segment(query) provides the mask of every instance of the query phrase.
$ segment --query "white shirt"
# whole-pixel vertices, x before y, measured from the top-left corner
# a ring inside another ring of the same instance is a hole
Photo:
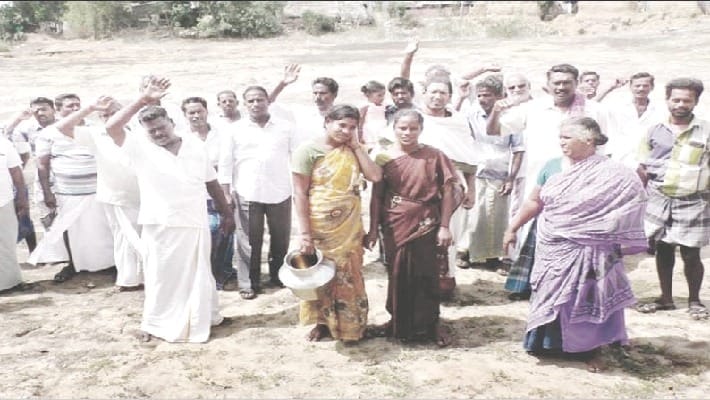
[[[269,105],[269,111],[273,117],[291,122],[295,128],[295,136],[294,149],[302,144],[325,136],[325,120],[323,116],[315,105],[304,106],[300,105],[293,105],[285,106],[279,103],[274,103]]]
[[[177,155],[149,141],[143,132],[137,133],[133,132],[128,134],[122,148],[136,172],[140,193],[140,207],[138,223],[142,225],[160,225],[172,227],[187,227],[204,228],[208,222],[207,211],[205,203],[205,183],[217,179],[215,169],[209,162],[203,142],[197,138],[189,135],[182,136],[182,143]]]
[[[241,120],[234,125],[234,129],[226,134],[219,164],[219,180],[221,184],[230,184],[233,190],[248,201],[270,204],[281,203],[289,197],[292,192],[289,162],[291,153],[294,148],[295,132],[293,125],[287,121],[272,116],[263,128],[247,118]]]
[[[423,130],[419,138],[420,143],[429,145],[440,150],[449,158],[453,161],[474,166],[478,165],[480,161],[479,156],[479,152],[476,147],[472,134],[470,126],[466,117],[459,113],[453,113],[448,117],[435,117],[424,114],[424,119]]]
[[[15,127],[11,134],[11,139],[14,143],[18,153],[23,154],[34,153],[35,141],[43,128],[35,118],[31,118],[22,121]]]
[[[668,117],[668,111],[665,104],[654,101],[649,101],[647,108],[640,117],[631,99],[615,105],[611,109],[619,134],[616,141],[608,145],[611,151],[612,159],[616,160],[634,169],[639,166],[637,157],[640,143],[644,138],[651,127],[659,123],[666,121]]]
[[[528,177],[524,195],[526,198],[533,187],[540,170],[548,160],[562,156],[559,137],[561,122],[570,117],[569,113],[556,107],[551,96],[544,96],[528,101],[508,110],[500,116],[501,135],[522,133],[522,139],[525,149],[525,153],[519,177]],[[615,131],[609,129],[611,125],[609,115],[605,107],[596,102],[585,101],[583,114],[597,121],[603,133],[609,137],[610,141],[614,139]],[[599,146],[598,152],[605,153],[604,149]]]
[[[81,127],[77,126],[74,130],[74,142],[79,145],[86,146],[95,156],[97,168],[97,180],[96,199],[100,202],[120,206],[139,207],[139,192],[137,178],[125,153],[114,142],[103,127]]]
[[[487,115],[480,105],[476,104],[468,109],[467,116],[473,131],[473,135],[479,155],[480,163],[477,169],[477,177],[485,179],[504,180],[509,176],[510,162],[513,152],[519,152],[524,151],[524,147],[521,142],[519,134],[495,135],[487,135]]]
[[[13,184],[9,169],[21,166],[21,160],[18,153],[12,143],[4,137],[0,137],[0,207],[3,207],[14,199]]]

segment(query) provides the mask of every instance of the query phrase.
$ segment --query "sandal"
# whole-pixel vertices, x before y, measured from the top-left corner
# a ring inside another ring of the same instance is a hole
[[[441,326],[437,326],[435,330],[435,338],[436,344],[439,348],[443,348],[449,346],[453,341],[450,330],[448,328]]]
[[[463,259],[457,258],[455,262],[456,267],[463,269],[467,269],[471,266],[469,262]]]
[[[70,279],[75,275],[76,275],[76,272],[73,265],[69,264],[61,269],[53,278],[54,282],[58,283],[62,283],[65,282]]]
[[[654,313],[657,311],[665,311],[674,310],[677,308],[673,302],[667,303],[662,303],[660,299],[658,299],[653,302],[638,305],[635,309],[639,312],[648,314],[649,313]]]
[[[366,328],[365,333],[365,338],[377,338],[388,337],[392,336],[392,322],[387,322],[387,323],[380,325],[371,326]]]
[[[242,289],[244,290],[240,290],[239,293],[242,299],[249,300],[253,299],[257,297],[256,292],[252,289]]]
[[[689,306],[687,311],[694,320],[707,319],[710,317],[710,312],[705,305],[699,302],[690,302]]]

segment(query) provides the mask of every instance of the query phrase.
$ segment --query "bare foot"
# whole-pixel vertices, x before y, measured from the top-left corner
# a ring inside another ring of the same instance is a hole
[[[449,346],[453,340],[450,333],[449,329],[438,324],[435,330],[435,338],[437,346],[441,348]]]
[[[587,370],[592,373],[597,373],[602,371],[605,369],[605,365],[601,357],[601,354],[595,354],[591,359],[586,362],[587,366]]]
[[[140,331],[135,334],[140,343],[146,343],[150,342],[153,338],[154,337],[150,334],[144,331]]]
[[[332,337],[327,325],[317,324],[309,333],[306,337],[308,341],[319,341],[325,338]]]

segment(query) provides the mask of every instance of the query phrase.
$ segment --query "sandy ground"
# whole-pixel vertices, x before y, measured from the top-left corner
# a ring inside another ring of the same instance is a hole
[[[4,369],[0,377],[0,398],[523,398],[705,398],[710,391],[710,364],[709,321],[692,321],[685,311],[687,290],[679,260],[674,282],[677,310],[647,315],[628,310],[627,323],[632,345],[627,358],[609,351],[604,354],[610,368],[605,374],[588,374],[581,362],[561,360],[541,360],[527,355],[520,347],[528,303],[509,301],[503,288],[504,277],[484,270],[459,270],[456,299],[442,306],[442,316],[455,335],[454,345],[444,350],[429,344],[406,344],[377,338],[347,347],[331,340],[313,344],[303,339],[310,328],[297,325],[297,300],[288,289],[271,290],[252,301],[242,300],[236,292],[220,292],[221,313],[236,320],[232,325],[215,329],[208,344],[170,344],[158,341],[140,345],[132,335],[139,327],[142,305],[142,292],[117,293],[113,286],[113,276],[105,273],[83,273],[63,285],[52,284],[51,278],[62,266],[24,267],[24,280],[39,283],[34,291],[0,296],[0,357]],[[360,102],[359,86],[371,78],[385,82],[396,74],[407,34],[423,39],[412,76],[420,76],[428,64],[444,63],[457,73],[485,62],[497,62],[507,69],[528,72],[537,92],[544,81],[544,70],[554,63],[567,62],[602,73],[602,81],[646,69],[657,76],[657,87],[652,98],[662,100],[662,84],[673,76],[694,75],[710,83],[710,18],[676,19],[655,16],[640,29],[611,30],[600,23],[584,25],[591,34],[503,40],[462,37],[453,42],[433,39],[424,32],[394,34],[373,29],[314,38],[298,34],[285,38],[254,41],[195,41],[131,38],[102,41],[62,41],[35,36],[0,59],[4,95],[0,99],[0,117],[7,120],[34,95],[53,96],[61,92],[77,92],[86,100],[105,93],[127,100],[135,94],[139,77],[148,73],[164,74],[174,81],[169,103],[194,94],[213,100],[215,92],[228,87],[238,91],[251,84],[275,85],[286,62],[303,63],[302,78],[283,93],[282,102],[308,104],[310,80],[319,75],[332,76],[341,83],[341,101]],[[365,273],[370,305],[370,323],[383,323],[389,318],[384,308],[386,281],[385,268],[368,253]],[[637,298],[648,301],[659,293],[653,259],[638,255],[625,261]],[[582,24],[582,14],[577,22],[557,21],[559,29],[576,33],[574,23]],[[702,116],[710,114],[706,94],[697,110]],[[710,291],[706,283],[700,296],[710,302]],[[704,249],[704,264],[710,265],[710,253]],[[21,261],[27,258],[26,249],[19,247]],[[612,96],[623,100],[624,88]]]

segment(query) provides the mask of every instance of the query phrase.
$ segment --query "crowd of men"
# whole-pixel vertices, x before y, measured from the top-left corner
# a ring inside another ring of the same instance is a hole
[[[31,253],[28,262],[35,264],[68,262],[53,278],[57,283],[69,280],[79,271],[97,271],[116,267],[116,285],[122,290],[145,289],[144,332],[171,341],[206,341],[211,327],[222,322],[217,306],[217,290],[237,290],[246,301],[263,293],[263,286],[283,287],[277,274],[290,247],[292,208],[291,154],[298,145],[324,134],[323,117],[338,98],[338,82],[325,76],[311,82],[313,104],[304,108],[278,102],[279,93],[299,78],[299,65],[287,65],[283,79],[270,93],[261,86],[248,86],[240,95],[229,89],[216,94],[218,112],[208,114],[208,99],[189,96],[177,107],[160,103],[171,82],[153,75],[142,78],[137,99],[124,105],[107,96],[86,104],[75,94],[33,98],[28,108],[6,123],[0,143],[0,158],[9,173],[0,170],[0,211],[12,206],[18,222],[0,224],[0,290],[19,290],[24,287],[17,266],[15,243],[24,239]],[[445,278],[454,279],[456,268],[486,268],[504,275],[519,257],[524,240],[518,240],[519,248],[508,254],[503,247],[503,235],[510,219],[535,185],[537,173],[545,162],[560,155],[558,131],[561,121],[573,114],[595,119],[610,141],[599,151],[641,174],[656,200],[647,220],[649,252],[655,252],[662,296],[656,303],[642,305],[643,313],[673,308],[671,284],[675,246],[680,246],[694,315],[708,316],[698,296],[704,273],[699,251],[710,239],[710,124],[692,114],[703,90],[702,82],[690,78],[673,80],[675,87],[686,87],[691,95],[679,98],[666,87],[665,104],[649,100],[656,83],[652,74],[641,71],[599,90],[600,76],[595,72],[581,72],[569,63],[552,66],[547,73],[546,94],[532,99],[528,77],[491,65],[457,76],[439,64],[428,68],[421,84],[410,78],[411,65],[419,46],[414,42],[407,47],[400,74],[385,85],[369,84],[362,88],[368,102],[361,107],[361,142],[371,151],[392,141],[390,121],[396,111],[413,107],[436,119],[426,121],[423,129],[436,133],[429,144],[439,148],[465,176],[466,195],[451,223],[455,241]],[[630,100],[611,109],[603,100],[610,92],[628,86]],[[261,270],[265,225],[269,233],[268,281],[262,283]],[[523,284],[511,299],[526,299],[531,290]],[[35,227],[41,222],[45,232],[38,242]],[[28,200],[33,201],[37,211],[30,218]],[[683,116],[681,125],[668,116]],[[392,101],[383,101],[385,87]],[[100,124],[88,117],[97,112]],[[0,212],[0,221],[10,220]]]

